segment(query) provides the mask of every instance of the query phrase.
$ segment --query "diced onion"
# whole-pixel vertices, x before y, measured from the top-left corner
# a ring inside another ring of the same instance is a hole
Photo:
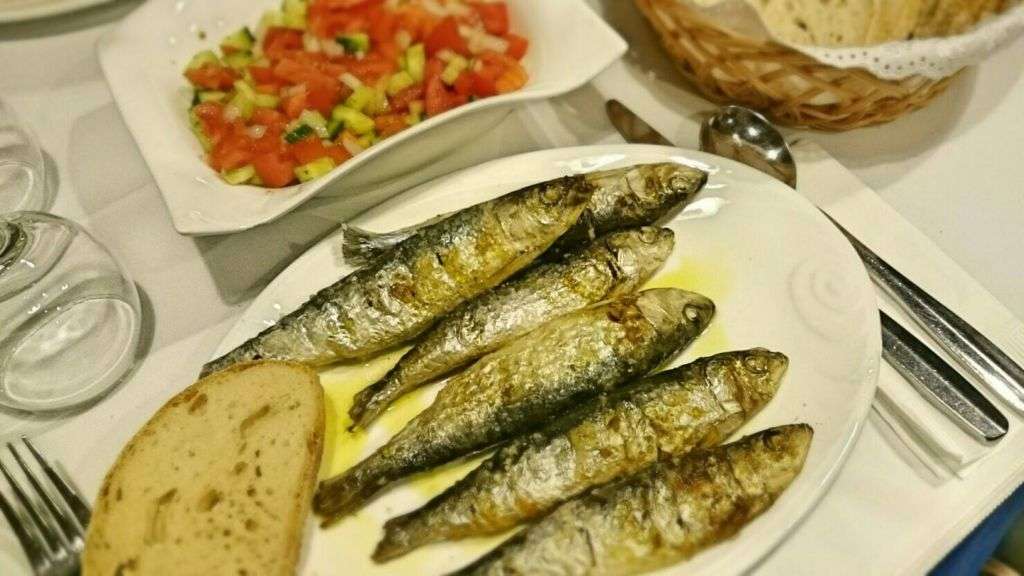
[[[355,90],[360,87],[363,86],[363,82],[358,78],[349,72],[345,72],[339,75],[339,80],[351,89]]]
[[[247,135],[252,138],[257,140],[263,137],[266,133],[267,127],[263,125],[252,125],[246,129]]]
[[[305,93],[307,89],[305,84],[303,83],[287,87],[286,87],[281,90],[281,96],[288,98],[297,95],[301,93]]]
[[[352,135],[347,132],[342,134],[341,142],[342,146],[354,157],[364,151],[365,149]]]
[[[224,107],[223,116],[224,120],[228,122],[233,122],[241,117],[241,111],[236,105],[230,104]]]
[[[322,40],[320,43],[321,51],[325,54],[332,57],[337,57],[342,56],[346,53],[344,47],[334,41],[326,40]]]
[[[450,61],[456,56],[455,52],[447,48],[440,50],[435,54],[437,58],[446,63]]]
[[[317,53],[321,51],[321,44],[319,38],[312,34],[307,32],[302,35],[303,47],[305,51],[310,52]]]
[[[405,50],[412,44],[412,37],[409,31],[402,29],[397,32],[395,36],[395,40],[398,45],[400,49]]]
[[[437,16],[443,17],[448,15],[448,12],[445,7],[435,0],[421,0],[421,5],[424,9],[433,14]]]

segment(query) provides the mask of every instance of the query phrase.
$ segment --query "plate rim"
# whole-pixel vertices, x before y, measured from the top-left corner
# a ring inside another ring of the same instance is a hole
[[[761,563],[785,543],[816,509],[835,484],[862,432],[870,412],[877,387],[882,357],[881,324],[876,314],[867,321],[875,327],[868,342],[871,364],[851,409],[850,429],[846,432],[838,452],[807,504],[797,510],[783,532],[770,545],[737,563],[736,573],[745,573]],[[693,160],[699,157],[712,158],[718,167],[771,180],[767,175],[738,162],[699,151],[680,147],[638,144],[600,144],[546,149],[498,158],[479,165],[452,172],[406,190],[364,212],[347,223],[357,225],[384,215],[396,205],[407,201],[406,197],[436,185],[438,181],[473,171],[493,169],[495,165],[527,160],[539,161],[546,157],[569,155],[587,157],[619,153],[628,158],[631,152],[662,153],[665,157],[680,156]],[[340,227],[305,251],[275,277],[253,300],[239,316],[217,346],[211,360],[231,349],[239,338],[236,334],[247,318],[254,315],[257,308],[265,307],[264,301],[272,296],[294,273],[306,259],[323,250],[329,250],[344,235],[344,228]],[[810,215],[840,239],[841,235],[813,203],[794,189],[778,181],[779,187],[805,207]],[[660,570],[655,574],[677,573],[683,574],[687,565],[686,561]],[[850,243],[843,239],[843,249],[851,257],[860,260]],[[863,268],[861,283],[874,293],[867,271]]]
[[[114,2],[116,0],[56,0],[32,6],[4,10],[0,7],[0,24],[11,24],[67,14],[88,8]]]
[[[415,138],[424,137],[434,129],[460,119],[505,107],[510,112],[519,105],[562,95],[584,86],[628,51],[628,43],[583,0],[570,0],[586,26],[599,32],[602,50],[586,71],[559,82],[550,82],[548,86],[527,87],[519,91],[478,100],[430,119],[379,144],[345,164],[332,174],[305,184],[294,185],[280,190],[291,196],[274,209],[263,209],[253,216],[225,222],[193,218],[203,207],[182,203],[173,192],[184,180],[161,166],[161,160],[156,154],[153,136],[145,121],[152,109],[129,109],[128,105],[136,100],[142,88],[141,82],[129,81],[119,69],[138,57],[126,56],[116,44],[123,41],[137,41],[134,29],[137,20],[149,19],[149,14],[173,0],[152,0],[139,7],[99,38],[95,48],[103,75],[116,105],[154,180],[176,231],[182,235],[199,236],[242,232],[273,221],[289,213],[316,196],[329,185],[336,185],[361,166],[385,155],[394,148]],[[265,193],[265,189],[253,187],[253,194]],[[197,178],[212,175],[205,172],[191,176]],[[109,0],[78,0],[83,1],[113,1]]]

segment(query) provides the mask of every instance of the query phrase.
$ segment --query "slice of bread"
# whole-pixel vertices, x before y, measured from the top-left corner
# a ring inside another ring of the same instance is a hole
[[[298,364],[270,361],[235,366],[197,381],[162,407],[127,444],[105,479],[88,530],[82,576],[177,575],[273,576],[294,574],[320,462],[324,429],[324,399],[316,372]]]
[[[747,0],[760,14],[762,20],[773,35],[788,42],[796,44],[822,46],[853,46],[865,44],[875,10],[875,0]]]

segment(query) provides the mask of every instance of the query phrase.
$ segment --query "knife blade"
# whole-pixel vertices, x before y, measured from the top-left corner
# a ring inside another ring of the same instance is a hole
[[[674,144],[619,101],[614,99],[606,101],[606,114],[613,125],[626,141],[632,143],[653,144],[657,145],[674,146]]]
[[[917,391],[973,437],[989,442],[1000,439],[1007,433],[1009,424],[1004,414],[985,397],[968,381],[926,345],[883,312],[879,311],[882,322],[883,356]],[[636,143],[672,145],[666,138],[627,107],[616,100],[609,100],[606,104],[606,112],[611,123],[627,142]]]
[[[883,358],[926,399],[969,434],[983,441],[990,442],[1000,439],[1007,433],[1009,425],[1007,418],[984,396],[960,374],[933,351],[888,315],[880,311],[883,346]]]

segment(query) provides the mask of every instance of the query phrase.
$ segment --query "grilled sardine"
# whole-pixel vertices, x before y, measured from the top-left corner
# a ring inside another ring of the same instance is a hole
[[[533,526],[521,532],[473,564],[454,573],[463,576],[505,576],[531,574],[561,576],[629,575],[653,570],[679,562],[708,547],[732,537],[751,520],[770,507],[802,469],[814,431],[805,424],[775,427],[746,437],[734,443],[665,460],[628,479],[598,488],[564,504]]]
[[[658,460],[687,453],[695,448],[715,446],[734,432],[773,397],[788,363],[785,355],[761,349],[723,353],[655,375],[592,400],[552,426],[505,444],[470,474],[420,509],[386,522],[385,534],[373,557],[377,562],[392,559],[422,545],[437,541],[500,533],[518,524],[544,516],[557,505],[593,487],[636,473]]]
[[[329,522],[357,509],[387,485],[406,476],[432,468],[538,428],[582,400],[616,388],[651,371],[699,335],[708,324],[714,312],[714,304],[703,296],[677,289],[654,289],[631,295],[563,315],[486,356],[448,381],[431,405],[373,454],[345,473],[320,483],[313,508]]]
[[[365,427],[401,395],[450,372],[526,333],[553,318],[615,296],[635,291],[662,265],[674,246],[672,230],[662,228],[638,228],[610,234],[569,254],[563,259],[539,265],[457,308],[424,335],[418,344],[404,356],[384,378],[357,394],[350,412],[354,427]]]
[[[706,183],[708,176],[704,171],[674,163],[655,163],[590,173],[584,176],[596,189],[579,223],[558,244],[558,250],[563,251],[608,232],[631,227],[651,225],[677,207],[689,202]],[[346,225],[341,250],[346,260],[354,265],[370,262],[387,250],[418,232],[422,227],[448,217],[444,214],[419,225],[389,232],[377,233]]]
[[[398,245],[372,265],[356,271],[318,293],[303,306],[231,352],[203,367],[204,375],[239,362],[267,358],[297,361],[319,366],[339,360],[363,358],[412,339],[430,327],[443,314],[492,287],[530,263],[576,222],[592,193],[593,186],[581,177],[569,177],[526,188],[469,208],[429,227]]]

